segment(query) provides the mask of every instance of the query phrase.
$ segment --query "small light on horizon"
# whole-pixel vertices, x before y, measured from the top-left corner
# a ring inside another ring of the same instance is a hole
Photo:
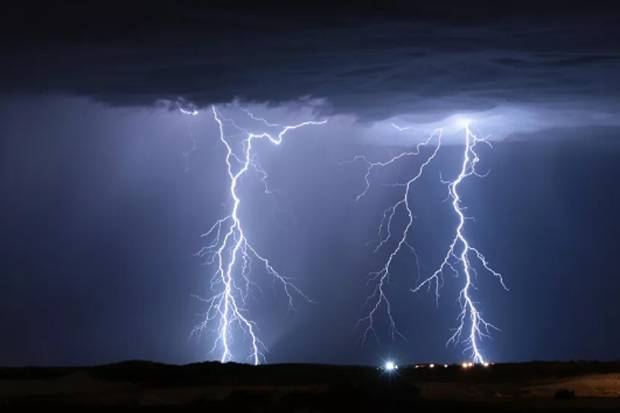
[[[390,360],[384,363],[383,370],[387,372],[392,372],[398,369],[398,365],[394,362]]]

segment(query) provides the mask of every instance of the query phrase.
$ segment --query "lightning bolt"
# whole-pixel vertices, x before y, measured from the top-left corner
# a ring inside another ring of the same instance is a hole
[[[442,135],[442,129],[437,129],[427,139],[417,144],[414,150],[400,153],[386,161],[369,161],[365,156],[359,155],[353,158],[350,162],[360,161],[365,165],[364,188],[356,197],[356,202],[365,197],[370,189],[370,177],[373,171],[390,166],[403,159],[419,155],[424,147],[432,147],[430,153],[419,166],[415,174],[405,182],[392,185],[403,188],[402,197],[393,204],[384,210],[377,234],[377,244],[374,251],[379,251],[393,237],[392,230],[392,223],[395,216],[402,210],[406,216],[406,224],[396,244],[395,248],[391,250],[383,266],[377,271],[370,273],[368,283],[374,283],[373,290],[367,298],[365,305],[369,310],[367,315],[358,321],[358,325],[365,324],[362,342],[366,341],[368,334],[372,333],[376,336],[374,323],[380,309],[384,304],[392,337],[398,336],[404,338],[398,329],[391,310],[391,304],[385,290],[391,274],[392,265],[397,256],[406,250],[414,254],[417,263],[417,253],[407,239],[409,234],[413,227],[414,215],[411,203],[411,196],[414,184],[422,177],[425,169],[433,160],[441,147]],[[401,132],[408,129],[393,124],[392,126]]]
[[[229,193],[232,203],[229,213],[215,222],[202,237],[211,241],[196,254],[205,258],[207,264],[213,265],[216,269],[210,281],[210,289],[216,292],[209,298],[200,300],[205,301],[207,309],[200,324],[193,329],[192,334],[200,334],[210,326],[214,325],[216,337],[211,351],[221,350],[220,362],[224,363],[238,358],[234,356],[231,347],[235,332],[239,332],[247,338],[249,343],[249,360],[256,365],[265,360],[265,345],[258,337],[256,324],[249,316],[245,305],[248,298],[250,287],[255,284],[250,277],[252,262],[258,262],[267,274],[280,283],[291,307],[293,306],[293,296],[297,295],[311,301],[289,278],[279,273],[272,265],[269,259],[263,255],[249,242],[239,213],[242,201],[239,192],[239,181],[251,170],[255,170],[262,178],[266,193],[270,193],[267,184],[268,175],[256,160],[253,150],[256,142],[263,140],[277,146],[281,144],[285,136],[302,127],[325,124],[327,120],[315,121],[307,121],[292,125],[282,126],[270,123],[244,110],[251,120],[262,122],[265,126],[280,130],[276,134],[264,132],[259,133],[251,132],[237,125],[233,120],[224,118],[215,106],[211,106],[211,114],[218,127],[219,139],[226,150],[225,164],[229,182]],[[242,151],[235,152],[233,138],[239,138]],[[226,125],[235,129],[237,133],[230,135],[225,134]],[[185,114],[197,116],[197,110],[180,110]]]
[[[454,237],[440,266],[432,275],[418,283],[411,291],[416,293],[425,287],[434,288],[435,296],[438,304],[443,280],[443,273],[449,270],[458,276],[462,273],[465,281],[458,298],[460,309],[457,319],[458,325],[446,344],[464,342],[465,352],[470,351],[473,363],[486,364],[480,348],[480,341],[489,335],[491,330],[499,330],[496,326],[484,319],[473,296],[476,287],[474,281],[477,271],[473,264],[477,263],[498,280],[502,287],[507,290],[502,275],[491,267],[484,255],[467,240],[464,230],[467,218],[459,190],[462,182],[470,176],[485,177],[476,168],[480,160],[476,148],[480,143],[492,146],[489,141],[474,134],[467,123],[465,127],[465,141],[461,168],[457,177],[452,181],[441,181],[448,186],[452,207],[458,219]],[[420,155],[423,147],[431,147],[430,152],[414,173],[406,182],[391,185],[404,188],[402,195],[395,203],[384,210],[378,229],[375,254],[393,238],[397,239],[396,245],[389,253],[382,267],[377,271],[370,273],[369,283],[374,283],[374,287],[365,304],[369,311],[358,323],[366,325],[362,338],[364,342],[370,332],[376,335],[374,324],[380,310],[384,305],[393,338],[397,336],[404,338],[398,329],[391,310],[391,304],[385,289],[390,278],[393,262],[401,253],[408,251],[413,254],[419,274],[419,262],[417,252],[408,240],[413,227],[414,215],[410,200],[414,184],[422,178],[425,169],[436,157],[441,147],[443,130],[438,128],[427,139],[416,145],[415,150],[403,152],[383,162],[370,161],[364,156],[358,155],[348,162],[361,161],[365,165],[364,188],[356,197],[356,202],[368,194],[371,186],[370,179],[373,171],[390,166],[402,159]],[[402,212],[407,220],[402,232],[396,238],[392,231],[392,224],[395,216]],[[411,127],[402,127],[392,123],[394,128],[401,132],[407,131]]]
[[[453,333],[448,340],[448,344],[463,342],[465,346],[465,352],[470,351],[472,362],[479,364],[487,363],[480,349],[480,341],[485,337],[489,336],[491,330],[499,330],[495,325],[485,320],[473,296],[476,286],[473,279],[477,276],[477,269],[473,266],[476,262],[485,270],[497,279],[502,287],[507,291],[502,275],[491,267],[483,254],[469,242],[464,232],[466,219],[472,219],[466,216],[459,189],[462,182],[470,176],[482,177],[487,176],[479,173],[476,168],[480,159],[475,147],[480,143],[492,146],[487,139],[479,137],[472,132],[468,124],[465,124],[465,140],[461,168],[457,177],[452,181],[441,181],[448,185],[449,195],[452,200],[452,208],[458,218],[458,223],[455,230],[454,237],[443,260],[437,270],[427,278],[419,283],[412,291],[416,292],[425,286],[434,285],[436,300],[439,300],[439,289],[443,282],[442,274],[448,269],[458,276],[462,273],[464,277],[464,284],[459,293],[458,301],[461,309],[457,318],[458,324]]]

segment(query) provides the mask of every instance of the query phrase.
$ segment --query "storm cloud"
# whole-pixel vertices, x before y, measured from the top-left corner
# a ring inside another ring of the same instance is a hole
[[[480,1],[451,5],[442,1],[431,4],[352,2],[337,6],[314,3],[296,9],[265,2],[240,11],[221,2],[200,5],[188,2],[164,7],[138,1],[123,5],[93,2],[52,2],[43,7],[9,7],[2,20],[0,91],[6,94],[59,94],[83,96],[115,106],[151,106],[159,102],[183,99],[200,107],[237,99],[274,104],[303,99],[321,99],[323,113],[351,113],[363,120],[379,120],[412,113],[438,120],[457,111],[483,111],[502,106],[532,105],[545,109],[559,104],[579,107],[580,113],[617,113],[619,109],[620,82],[615,82],[620,65],[620,37],[618,13],[602,2],[596,7],[572,7],[560,2],[522,3],[505,10],[506,5]]]

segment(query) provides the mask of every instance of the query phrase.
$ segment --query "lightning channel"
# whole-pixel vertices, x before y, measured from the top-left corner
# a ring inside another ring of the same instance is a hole
[[[375,254],[393,238],[397,239],[395,247],[389,251],[386,261],[380,269],[369,274],[368,284],[373,284],[372,291],[364,303],[369,312],[357,322],[364,327],[362,342],[366,341],[369,334],[373,334],[376,339],[375,323],[380,311],[384,306],[392,338],[398,337],[405,338],[398,329],[392,312],[390,300],[386,292],[386,287],[389,282],[393,264],[397,257],[403,253],[408,252],[413,254],[417,264],[418,260],[416,251],[408,240],[409,235],[413,228],[414,216],[411,200],[415,183],[421,179],[427,166],[435,159],[441,147],[443,130],[438,128],[429,137],[417,144],[413,150],[400,153],[385,161],[371,161],[362,155],[355,156],[350,162],[361,162],[365,166],[364,181],[364,189],[356,196],[355,201],[359,201],[368,194],[371,186],[370,179],[374,171],[391,166],[401,160],[412,157],[419,156],[424,148],[430,148],[429,153],[414,173],[405,182],[390,185],[402,188],[402,196],[393,204],[383,211],[383,215],[378,228],[376,245],[374,250]],[[405,214],[406,224],[398,236],[392,233],[392,225],[394,218],[399,214]],[[409,128],[391,124],[394,128],[401,132],[408,130]]]
[[[473,176],[480,177],[487,176],[476,171],[480,158],[475,148],[480,144],[492,146],[488,139],[479,137],[471,131],[468,123],[465,127],[465,141],[463,147],[462,162],[458,176],[452,181],[441,181],[447,184],[452,208],[458,219],[453,238],[443,259],[437,270],[428,277],[420,282],[412,291],[417,292],[425,287],[433,287],[438,303],[440,287],[443,283],[443,274],[449,270],[457,276],[462,275],[464,280],[463,286],[459,293],[458,300],[460,311],[457,317],[457,325],[447,344],[463,343],[465,347],[464,352],[470,352],[472,362],[479,364],[485,364],[486,360],[482,352],[480,344],[483,338],[488,337],[492,330],[500,330],[496,326],[485,319],[474,296],[476,289],[475,280],[477,276],[476,264],[498,280],[503,289],[508,290],[501,274],[492,268],[482,252],[472,245],[465,235],[465,223],[470,217],[466,216],[461,196],[461,184],[468,178]]]
[[[266,347],[259,337],[256,323],[250,316],[246,304],[252,286],[258,287],[251,277],[252,263],[258,263],[266,273],[281,285],[291,307],[294,305],[294,296],[299,296],[308,301],[313,301],[296,286],[291,278],[281,274],[263,254],[248,240],[240,213],[242,202],[239,185],[243,177],[251,170],[258,172],[265,187],[265,193],[270,193],[267,181],[268,175],[257,160],[254,149],[255,144],[259,141],[266,141],[278,147],[287,135],[302,127],[324,125],[327,120],[301,122],[296,124],[281,126],[254,115],[247,109],[243,110],[251,120],[260,122],[266,127],[278,129],[277,133],[261,132],[253,132],[224,117],[215,106],[211,106],[210,112],[217,125],[219,140],[226,150],[225,163],[229,184],[228,191],[231,202],[229,213],[215,222],[202,236],[208,243],[195,254],[205,259],[206,264],[213,266],[215,270],[210,280],[210,288],[213,293],[209,298],[200,299],[207,305],[202,320],[193,330],[192,334],[199,335],[209,328],[213,329],[215,335],[212,350],[221,352],[219,358],[222,363],[242,359],[233,353],[232,344],[238,333],[243,336],[248,344],[249,361],[257,365],[265,360]],[[194,116],[198,115],[198,111],[193,108],[191,110],[181,109],[182,113]],[[235,133],[227,133],[231,128]],[[234,151],[239,146],[241,150]]]

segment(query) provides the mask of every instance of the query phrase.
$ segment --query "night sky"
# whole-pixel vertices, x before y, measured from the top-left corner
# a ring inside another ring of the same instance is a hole
[[[457,175],[462,153],[461,131],[447,130],[445,144],[410,198],[416,214],[411,239],[419,255],[420,275],[410,255],[397,260],[388,287],[394,318],[406,339],[391,338],[384,311],[377,319],[377,336],[362,343],[363,328],[356,322],[367,313],[368,275],[384,263],[387,249],[374,254],[372,244],[384,209],[399,198],[399,189],[388,185],[405,180],[422,161],[415,157],[374,175],[368,195],[356,203],[355,198],[363,189],[364,165],[345,162],[359,154],[381,161],[413,147],[437,127],[453,125],[454,116],[466,115],[480,134],[488,136],[494,147],[480,148],[480,169],[490,175],[463,184],[463,201],[474,220],[467,222],[466,234],[503,276],[510,290],[505,292],[492,278],[480,272],[476,297],[485,316],[502,330],[481,342],[488,359],[498,361],[620,359],[620,276],[618,260],[620,228],[620,9],[611,2],[589,2],[578,7],[559,2],[500,4],[496,2],[353,2],[283,6],[260,2],[248,7],[232,7],[229,2],[176,2],[163,6],[145,2],[81,2],[11,3],[0,17],[0,339],[0,365],[75,365],[141,359],[182,364],[220,358],[211,333],[190,337],[206,304],[193,296],[209,297],[210,268],[194,255],[205,243],[201,235],[231,207],[224,149],[208,107],[215,105],[237,122],[248,121],[243,108],[278,123],[328,119],[327,125],[292,132],[281,146],[257,143],[254,154],[268,175],[273,194],[265,194],[260,175],[252,170],[239,184],[246,237],[315,302],[295,299],[295,310],[289,309],[281,287],[257,267],[251,276],[258,286],[246,305],[268,350],[267,362],[378,363],[390,356],[404,364],[422,361],[457,362],[467,358],[461,346],[445,345],[458,312],[456,299],[462,280],[447,274],[438,307],[432,292],[410,293],[418,278],[432,273],[442,260],[456,223],[442,180]],[[238,361],[247,361],[240,339],[234,343]],[[199,116],[182,115],[178,108],[199,110]],[[411,127],[405,134],[397,132],[390,123]]]

